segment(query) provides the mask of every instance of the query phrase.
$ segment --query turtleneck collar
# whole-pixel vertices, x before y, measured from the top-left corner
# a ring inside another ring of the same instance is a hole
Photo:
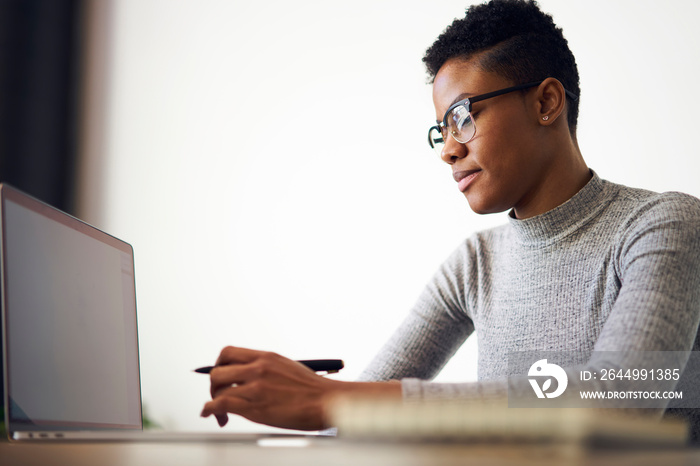
[[[547,212],[537,216],[521,220],[515,218],[512,209],[508,215],[509,223],[519,242],[534,247],[542,247],[553,243],[569,235],[585,224],[599,212],[608,203],[604,201],[612,198],[613,185],[599,178],[595,172],[591,169],[592,177],[586,185],[571,198],[559,206]]]

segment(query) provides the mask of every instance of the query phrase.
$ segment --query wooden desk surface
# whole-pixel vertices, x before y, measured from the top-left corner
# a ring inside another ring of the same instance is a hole
[[[671,466],[700,464],[700,450],[591,450],[575,445],[552,446],[495,444],[467,445],[428,443],[401,444],[348,442],[337,439],[312,440],[308,446],[260,446],[255,443],[153,443],[133,442],[20,444],[0,441],[0,466],[62,465],[81,466],[156,466],[161,465],[176,466],[207,465],[215,466],[230,465],[291,466],[340,465],[414,466],[468,465],[522,465],[625,466],[654,465]]]

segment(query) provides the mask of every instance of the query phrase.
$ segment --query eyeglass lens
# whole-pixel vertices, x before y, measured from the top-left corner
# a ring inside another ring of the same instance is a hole
[[[466,143],[475,135],[475,126],[471,116],[464,104],[454,108],[447,116],[444,123],[448,128],[442,127],[442,132],[438,131],[437,127],[433,127],[430,131],[429,136],[431,145],[439,156],[441,155],[447,138],[449,133],[458,143]]]

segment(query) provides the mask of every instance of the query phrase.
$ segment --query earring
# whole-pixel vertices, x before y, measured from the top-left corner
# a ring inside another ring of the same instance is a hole
[[[543,119],[541,120],[548,121],[549,117],[550,116],[545,116],[541,118]]]

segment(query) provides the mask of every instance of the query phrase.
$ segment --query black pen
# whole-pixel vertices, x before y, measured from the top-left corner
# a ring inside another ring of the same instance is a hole
[[[329,359],[325,360],[304,360],[296,361],[306,366],[316,372],[337,373],[344,367],[344,363],[342,360],[334,359]],[[215,366],[206,366],[195,369],[194,372],[208,375]]]

